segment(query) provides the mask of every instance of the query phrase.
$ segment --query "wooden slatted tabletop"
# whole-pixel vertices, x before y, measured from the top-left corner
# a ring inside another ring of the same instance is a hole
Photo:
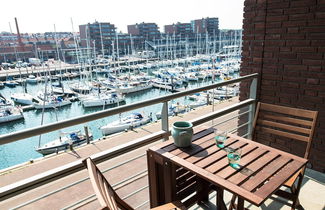
[[[154,147],[149,149],[148,154],[152,154],[148,157],[149,171],[154,170],[152,162],[150,167],[150,161],[157,161],[161,156],[160,164],[166,166],[170,163],[172,166],[164,168],[165,172],[161,174],[156,170],[152,176],[167,176],[171,174],[172,178],[161,180],[170,181],[170,183],[164,183],[174,185],[176,177],[175,172],[166,170],[172,170],[176,168],[189,171],[193,174],[223,190],[227,190],[237,195],[241,198],[259,206],[278,189],[293,175],[303,167],[304,167],[308,160],[261,144],[253,141],[230,134],[223,149],[218,148],[215,143],[213,131],[210,129],[204,129],[196,132],[193,138],[192,146],[187,148],[179,148],[174,145],[172,140],[164,142]],[[235,169],[229,166],[227,155],[227,148],[242,148],[242,157],[240,161],[240,169]],[[155,183],[149,172],[149,176],[150,188],[151,198],[155,204],[155,191],[159,191],[159,185]],[[170,200],[178,199],[175,192],[176,188],[172,187],[165,192],[165,199],[168,198],[168,193],[171,193]],[[157,156],[156,158],[151,158],[153,154]]]

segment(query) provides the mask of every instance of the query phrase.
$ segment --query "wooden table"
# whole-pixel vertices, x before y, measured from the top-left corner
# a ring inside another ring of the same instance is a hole
[[[217,205],[218,209],[226,209],[223,199],[223,189],[238,195],[238,209],[243,209],[245,199],[258,207],[288,180],[289,178],[306,165],[307,160],[253,141],[230,134],[225,144],[225,148],[221,149],[216,146],[212,129],[200,129],[193,137],[193,142],[191,147],[185,148],[179,148],[174,145],[172,140],[167,141],[151,148],[147,152],[149,180],[150,200],[151,208],[174,200],[182,200],[186,198],[185,206],[189,206],[198,201],[208,199],[209,185],[213,185],[217,190]],[[242,148],[242,157],[240,161],[240,169],[235,169],[229,166],[228,162],[226,148]]]

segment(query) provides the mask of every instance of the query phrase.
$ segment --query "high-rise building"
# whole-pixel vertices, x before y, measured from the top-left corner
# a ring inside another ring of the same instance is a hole
[[[143,21],[143,23],[131,25],[128,25],[128,33],[132,35],[138,36],[142,36],[145,40],[149,40],[158,39],[160,36],[160,32],[158,27],[156,23],[144,23]]]
[[[98,51],[101,51],[102,49],[111,51],[113,41],[115,40],[116,34],[116,29],[114,25],[115,24],[107,23],[100,23],[96,21],[95,23],[90,24],[90,23],[82,25],[79,25],[80,38],[82,47],[91,47],[95,46]]]
[[[193,35],[193,31],[192,26],[190,23],[182,23],[178,22],[178,23],[170,25],[166,25],[164,26],[166,35],[167,34],[172,34],[181,35],[183,37],[191,37]]]
[[[207,32],[208,34],[212,36],[212,35],[220,33],[219,32],[219,22],[218,18],[211,18],[207,17],[209,18],[204,18],[196,20],[191,21],[193,31],[195,32],[193,33],[198,33],[202,34]]]

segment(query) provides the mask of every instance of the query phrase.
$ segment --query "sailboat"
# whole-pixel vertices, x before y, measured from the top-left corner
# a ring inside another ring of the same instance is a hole
[[[81,98],[82,105],[85,107],[92,107],[109,105],[121,103],[125,101],[125,97],[113,91],[109,91],[101,93],[99,89],[98,94],[90,94],[85,96]]]
[[[34,101],[35,101],[33,96],[27,93],[26,85],[26,81],[24,84],[24,91],[26,92],[22,93],[16,92],[12,94],[11,93],[11,98],[14,102],[25,105],[32,105]]]
[[[172,104],[168,109],[168,116],[172,116],[177,115],[177,114],[186,112],[186,108],[188,108],[184,105],[182,105],[177,102],[176,104]],[[157,112],[156,115],[157,119],[161,119],[161,112]]]
[[[8,101],[0,94],[0,123],[8,122],[16,120],[23,119],[24,118],[22,109],[19,108],[14,106]]]
[[[61,132],[59,138],[49,142],[43,145],[36,148],[35,150],[43,155],[47,155],[49,154],[56,153],[56,152],[68,149],[70,145],[75,146],[81,145],[82,144],[86,142],[87,138],[85,134],[81,133],[80,129],[79,131],[65,132]],[[93,136],[90,132],[89,135],[89,141],[93,140]]]
[[[139,113],[132,113],[132,114],[124,118],[122,118],[119,120],[113,122],[101,127],[100,130],[101,130],[103,135],[107,135],[119,132],[136,127],[149,123],[152,119],[151,114],[150,116],[146,116]]]
[[[40,109],[57,108],[69,105],[71,104],[71,100],[67,99],[60,95],[55,95],[50,93],[44,94],[43,92],[39,92],[38,95],[36,102],[33,102],[33,104],[36,109]]]

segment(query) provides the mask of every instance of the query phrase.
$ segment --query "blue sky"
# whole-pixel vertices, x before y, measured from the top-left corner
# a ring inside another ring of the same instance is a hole
[[[74,30],[78,32],[78,25],[96,21],[113,23],[117,27],[118,31],[127,32],[127,25],[143,22],[154,22],[158,24],[162,32],[164,25],[180,22],[189,22],[194,19],[199,19],[203,17],[219,17],[219,28],[224,29],[238,29],[242,27],[243,9],[243,4],[244,0],[165,0],[161,1],[153,0],[88,0],[56,0],[52,1],[40,0],[12,0],[1,2],[0,25],[0,31],[10,31],[9,22],[14,33],[16,32],[14,17],[17,17],[21,33],[30,33],[50,31],[54,31],[54,23],[57,31],[72,31],[71,17],[74,24]]]

